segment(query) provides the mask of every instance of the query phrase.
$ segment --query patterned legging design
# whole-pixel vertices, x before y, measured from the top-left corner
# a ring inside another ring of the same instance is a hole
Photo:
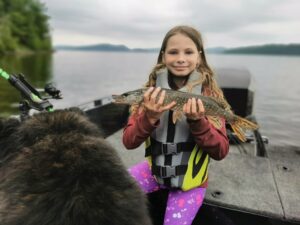
[[[164,220],[164,225],[188,225],[192,224],[193,220],[202,204],[205,194],[206,188],[202,188],[198,187],[188,191],[183,191],[179,189],[170,189],[168,197],[167,205]],[[166,187],[164,187],[158,184],[154,178],[151,173],[150,167],[147,161],[143,161],[129,169],[129,173],[133,176],[140,186],[145,193],[150,193]]]

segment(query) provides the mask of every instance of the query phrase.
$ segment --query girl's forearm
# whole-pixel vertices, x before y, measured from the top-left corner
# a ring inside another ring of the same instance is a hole
[[[123,134],[123,142],[124,146],[128,149],[134,149],[140,146],[149,136],[154,129],[158,126],[159,122],[158,120],[153,126],[153,124],[149,122],[148,118],[146,117],[145,113],[141,113],[135,116],[130,116],[127,124],[124,129]]]

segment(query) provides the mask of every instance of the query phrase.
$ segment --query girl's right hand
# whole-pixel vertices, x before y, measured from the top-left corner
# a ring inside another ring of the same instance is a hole
[[[174,101],[169,104],[165,106],[163,106],[163,104],[166,92],[163,90],[162,92],[160,87],[154,88],[155,87],[151,87],[145,92],[144,97],[144,105],[146,109],[146,115],[148,119],[151,124],[155,124],[160,118],[163,113],[164,112],[168,110],[169,110],[176,105],[176,102]],[[156,101],[158,94],[159,96],[159,97],[158,101]]]

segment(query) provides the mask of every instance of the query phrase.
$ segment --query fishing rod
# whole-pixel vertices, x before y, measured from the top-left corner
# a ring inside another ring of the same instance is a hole
[[[0,76],[5,79],[9,81],[10,84],[18,90],[21,94],[22,98],[19,105],[19,108],[21,112],[21,120],[23,120],[29,117],[29,111],[30,109],[34,109],[40,111],[45,111],[50,112],[54,111],[53,105],[47,100],[51,98],[54,99],[62,99],[62,97],[60,91],[50,84],[51,85],[46,85],[45,89],[44,89],[47,94],[51,97],[42,97],[40,93],[24,79],[26,78],[21,74],[17,76],[12,74],[11,75],[7,73],[7,72],[0,68]]]

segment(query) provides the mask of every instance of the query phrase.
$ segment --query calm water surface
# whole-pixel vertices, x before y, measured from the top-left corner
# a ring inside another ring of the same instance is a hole
[[[36,87],[43,87],[45,83],[50,81],[55,82],[58,88],[62,91],[64,99],[59,101],[53,101],[56,108],[72,106],[112,94],[118,94],[128,90],[140,87],[147,79],[148,75],[155,63],[157,56],[155,53],[124,53],[102,52],[75,52],[59,51],[51,55],[46,55],[0,58],[0,67],[11,73],[24,73],[28,79]],[[271,143],[283,145],[287,144],[300,146],[300,90],[299,86],[300,80],[300,57],[280,56],[245,55],[226,55],[212,54],[207,56],[209,64],[214,68],[219,67],[242,67],[248,69],[253,76],[255,81],[255,94],[254,113],[261,127],[261,134],[268,136]],[[17,113],[17,104],[19,97],[18,93],[7,84],[6,80],[0,79],[0,114],[5,115]]]

